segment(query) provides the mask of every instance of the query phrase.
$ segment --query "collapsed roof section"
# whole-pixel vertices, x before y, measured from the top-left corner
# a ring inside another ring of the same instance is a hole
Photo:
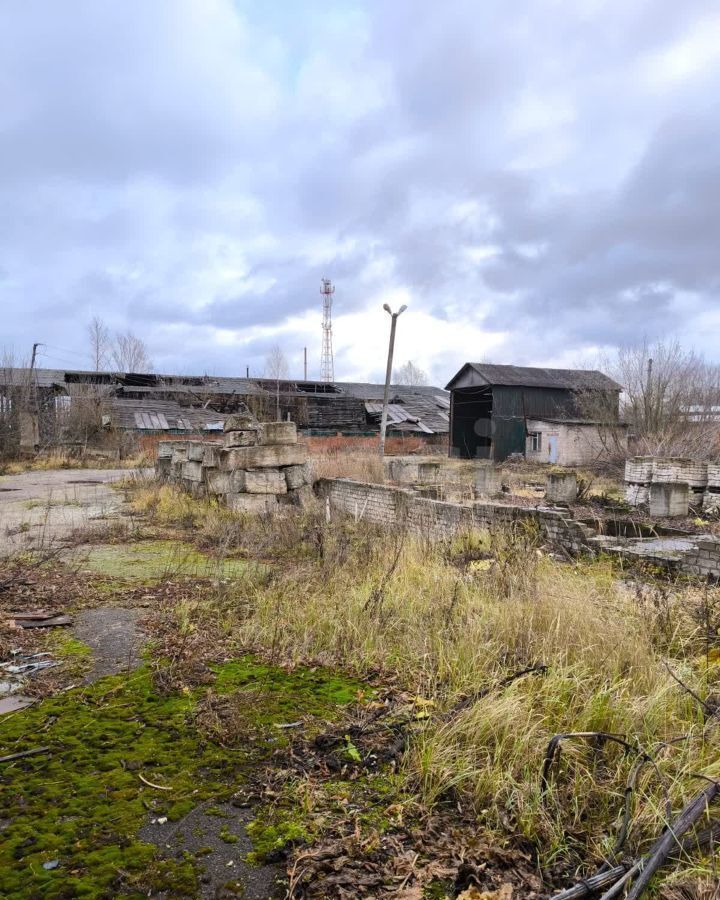
[[[170,431],[207,430],[240,408],[249,408],[263,418],[275,418],[279,407],[281,419],[290,416],[305,432],[319,434],[337,433],[372,434],[379,429],[384,391],[384,384],[349,382],[328,383],[309,380],[282,380],[217,376],[198,376],[47,369],[0,369],[0,389],[30,383],[43,392],[74,396],[75,391],[96,390],[102,399],[106,420],[114,427],[144,431]],[[447,434],[449,430],[450,397],[447,391],[431,386],[390,385],[388,427],[391,432],[422,435]]]

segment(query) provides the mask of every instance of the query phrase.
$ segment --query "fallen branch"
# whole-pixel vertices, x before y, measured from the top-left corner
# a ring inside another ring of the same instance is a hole
[[[541,776],[541,791],[544,796],[549,786],[549,776],[551,767],[559,751],[562,740],[580,738],[585,739],[598,739],[602,741],[610,741],[618,744],[638,755],[643,759],[655,765],[654,759],[639,745],[630,743],[623,735],[601,731],[590,731],[586,732],[573,732],[557,734],[550,740],[545,754]]]
[[[674,673],[666,661],[663,661],[663,664],[673,680],[695,700],[702,708],[706,715],[710,716],[714,715],[715,710],[704,701],[687,685]]]
[[[646,862],[637,880],[633,885],[627,896],[627,900],[637,900],[643,894],[655,872],[664,864],[683,835],[703,814],[709,805],[720,793],[720,782],[711,782],[691,800],[655,844],[646,858]]]
[[[18,759],[40,754],[46,753],[50,751],[50,747],[40,747],[34,749],[15,753],[0,757],[0,763],[9,762]]]
[[[612,885],[612,893],[608,892],[605,896],[609,898],[617,896],[623,886],[630,877],[641,868],[643,860],[639,860],[633,863],[628,863],[600,871],[594,875],[580,881],[575,885],[553,896],[552,900],[579,900],[604,888]],[[681,842],[676,854],[670,854],[679,856],[687,852],[705,848],[714,844],[720,839],[720,822],[714,821],[708,828],[696,834],[685,837]]]
[[[581,881],[572,887],[561,892],[553,896],[552,900],[575,900],[586,897],[604,888],[612,885],[627,872],[628,868],[625,864],[608,870],[604,872],[600,872]]]

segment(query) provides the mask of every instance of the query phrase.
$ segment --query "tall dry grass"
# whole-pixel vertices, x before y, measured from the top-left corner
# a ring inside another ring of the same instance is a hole
[[[288,516],[279,524],[246,519],[234,538],[248,554],[271,534],[293,566],[278,565],[270,578],[244,579],[236,617],[225,593],[221,613],[223,626],[239,647],[269,648],[276,659],[287,662],[313,661],[366,673],[387,673],[415,693],[421,717],[414,724],[403,768],[408,784],[427,805],[450,800],[476,812],[480,828],[523,835],[534,843],[545,862],[608,858],[617,834],[627,783],[643,751],[652,761],[642,766],[631,798],[630,846],[638,852],[665,826],[667,800],[676,813],[704,778],[720,777],[720,734],[694,698],[673,679],[665,666],[709,705],[720,684],[709,642],[717,641],[718,589],[672,588],[638,590],[618,580],[610,562],[560,563],[542,552],[530,530],[459,536],[450,546],[343,520],[326,524],[320,511]],[[567,739],[544,793],[540,779],[546,747],[554,734],[601,731],[622,736],[634,751],[604,740]],[[515,672],[542,665],[543,670],[506,683]],[[208,530],[213,513],[207,511],[202,529]]]

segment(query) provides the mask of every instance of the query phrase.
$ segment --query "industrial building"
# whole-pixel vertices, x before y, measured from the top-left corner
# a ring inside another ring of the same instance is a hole
[[[626,429],[618,423],[620,385],[599,371],[539,368],[467,362],[445,387],[450,393],[450,454],[455,457],[488,459],[498,462],[516,455],[535,461],[571,465],[590,463],[599,457],[612,432],[612,440],[627,443]]]
[[[0,368],[0,437],[4,436],[3,445],[13,440],[25,449],[48,446],[66,439],[81,421],[101,429],[125,432],[183,434],[222,430],[225,415],[248,410],[262,420],[291,419],[302,433],[313,435],[371,435],[379,433],[384,384],[290,380],[81,371],[36,368],[30,369]],[[450,395],[445,390],[428,386],[391,385],[388,412],[388,435],[411,435],[445,442],[449,428]]]

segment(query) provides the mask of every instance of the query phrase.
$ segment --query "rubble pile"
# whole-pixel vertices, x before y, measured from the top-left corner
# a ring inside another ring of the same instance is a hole
[[[272,422],[259,424],[249,415],[235,415],[225,419],[223,441],[191,440],[172,440],[159,442],[156,475],[159,479],[180,484],[195,496],[210,496],[218,498],[235,511],[251,513],[273,513],[280,504],[306,505],[312,497],[312,478],[306,446],[298,443],[296,425],[291,422]]]

